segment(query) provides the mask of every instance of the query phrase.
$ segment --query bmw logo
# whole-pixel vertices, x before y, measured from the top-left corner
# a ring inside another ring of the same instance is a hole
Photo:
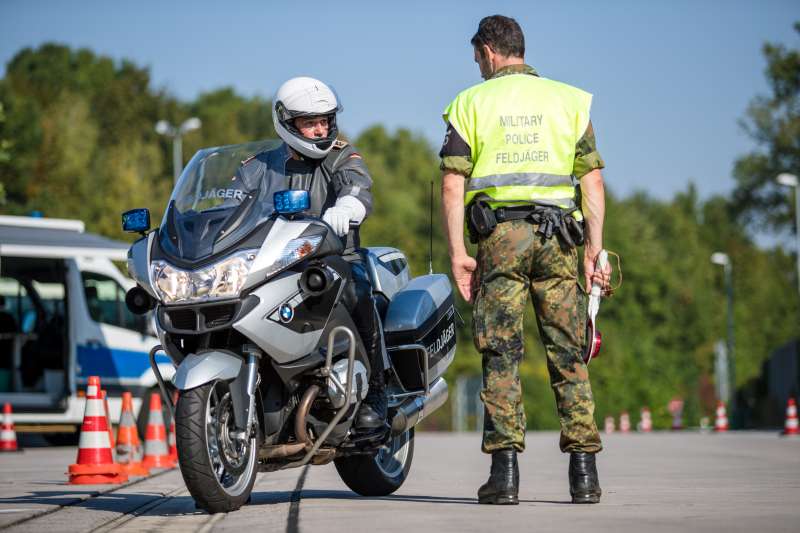
[[[290,322],[293,318],[294,314],[294,310],[292,306],[288,304],[282,304],[279,310],[279,315],[282,322],[286,323]]]

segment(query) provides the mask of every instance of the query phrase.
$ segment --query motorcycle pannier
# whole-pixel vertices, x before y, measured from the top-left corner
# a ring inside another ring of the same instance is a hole
[[[428,362],[428,380],[430,384],[442,375],[452,361],[455,354],[455,313],[452,289],[448,279],[445,275],[435,274],[414,278],[403,289],[396,293],[387,310],[384,328],[386,344],[392,363],[405,390],[418,390],[424,388],[424,350],[408,346],[415,345],[424,347],[427,352]]]

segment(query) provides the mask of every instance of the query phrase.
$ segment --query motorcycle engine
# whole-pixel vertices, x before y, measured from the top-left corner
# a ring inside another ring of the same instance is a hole
[[[327,394],[332,406],[339,409],[345,405],[348,368],[348,359],[342,359],[332,365],[331,373],[328,379]],[[351,405],[361,400],[366,396],[368,389],[368,382],[367,369],[361,361],[356,360],[354,363],[353,374],[353,381],[350,385],[351,389]]]

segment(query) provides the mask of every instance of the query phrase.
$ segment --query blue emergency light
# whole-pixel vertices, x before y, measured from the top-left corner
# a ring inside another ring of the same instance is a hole
[[[309,209],[310,205],[310,200],[308,191],[304,190],[285,190],[274,193],[273,199],[276,212],[283,214],[295,214]]]
[[[148,208],[139,208],[124,212],[122,215],[122,227],[124,232],[130,232],[143,233],[150,229],[150,213]]]

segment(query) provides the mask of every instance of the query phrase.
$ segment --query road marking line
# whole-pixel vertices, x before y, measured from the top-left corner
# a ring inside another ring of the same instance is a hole
[[[299,517],[300,507],[301,493],[306,480],[307,474],[311,465],[306,465],[299,477],[294,490],[291,495],[290,500],[291,502],[287,520],[286,533],[299,533],[299,527],[300,515]]]
[[[199,529],[197,533],[207,533],[211,531],[217,523],[224,519],[227,515],[227,513],[219,513],[212,515],[212,518],[200,529]]]
[[[181,492],[189,493],[184,485],[180,487],[156,497],[152,500],[135,509],[134,509],[99,526],[91,531],[91,533],[111,531],[143,515],[153,509],[169,501],[175,495]]]
[[[87,497],[83,498],[76,498],[68,503],[56,506],[33,515],[3,525],[1,529],[7,529],[57,512],[63,509],[84,503],[93,499],[99,496],[110,494],[120,490],[174,471],[171,469],[167,469],[142,478],[130,481],[121,485],[89,493]]]
[[[34,511],[37,509],[28,508],[30,509],[20,508],[18,509],[6,509],[0,510],[0,514],[6,514],[24,512],[30,511]]]

